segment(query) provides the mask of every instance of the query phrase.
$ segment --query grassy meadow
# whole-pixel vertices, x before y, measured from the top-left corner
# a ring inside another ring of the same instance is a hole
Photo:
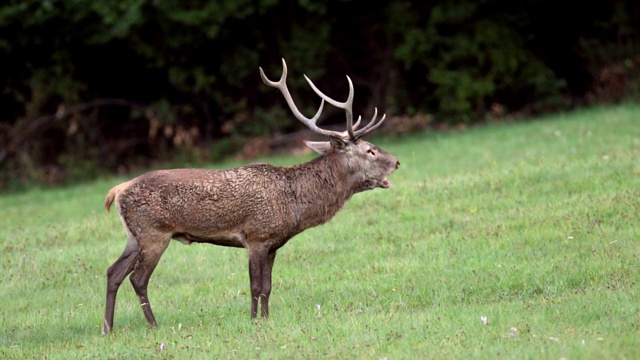
[[[559,114],[524,122],[493,125],[446,133],[429,132],[371,141],[397,156],[403,165],[390,179],[395,186],[356,195],[331,222],[298,235],[277,253],[269,319],[253,321],[249,315],[249,285],[246,251],[200,244],[186,246],[174,241],[166,251],[149,285],[149,297],[160,327],[149,330],[131,285],[125,280],[118,295],[113,334],[101,336],[106,271],[125,247],[125,234],[116,213],[105,214],[102,203],[108,189],[125,179],[112,178],[60,189],[40,190],[0,196],[0,299],[0,358],[99,359],[278,358],[391,359],[447,358],[468,359],[640,359],[640,105],[624,105]],[[288,157],[263,160],[279,164],[295,164],[309,159]],[[210,167],[228,167],[240,164],[225,163]]]

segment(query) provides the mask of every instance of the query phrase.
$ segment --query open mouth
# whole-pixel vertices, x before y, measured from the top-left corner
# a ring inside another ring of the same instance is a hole
[[[382,188],[389,188],[392,184],[386,177],[380,184],[379,186]]]

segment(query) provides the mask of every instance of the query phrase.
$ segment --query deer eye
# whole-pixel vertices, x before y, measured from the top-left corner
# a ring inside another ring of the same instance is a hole
[[[374,150],[370,148],[367,150],[367,153],[373,156],[377,155],[376,154]]]

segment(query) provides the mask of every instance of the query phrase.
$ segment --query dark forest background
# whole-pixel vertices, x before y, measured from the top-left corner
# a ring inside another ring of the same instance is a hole
[[[33,183],[57,183],[174,162],[197,163],[214,161],[231,154],[258,155],[290,141],[289,136],[305,127],[293,119],[277,91],[262,84],[257,70],[260,65],[273,80],[280,76],[282,56],[289,65],[289,88],[305,113],[312,114],[320,102],[301,77],[305,73],[326,93],[340,100],[347,95],[346,73],[352,77],[355,87],[354,113],[370,117],[375,106],[388,114],[386,131],[401,132],[427,127],[456,127],[485,122],[515,120],[537,114],[590,105],[640,99],[640,1],[601,1],[491,0],[419,1],[307,0],[238,0],[210,1],[146,0],[95,1],[65,0],[11,0],[0,5],[0,189],[17,189]],[[331,109],[322,121],[327,126],[343,126],[344,113]]]

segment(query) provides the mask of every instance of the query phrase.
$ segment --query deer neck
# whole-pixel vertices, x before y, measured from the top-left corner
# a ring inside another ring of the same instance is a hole
[[[290,168],[289,185],[294,197],[292,212],[300,227],[304,229],[321,224],[329,220],[342,208],[344,204],[355,192],[356,187],[354,178],[348,174],[339,158],[331,154],[326,154],[306,163]]]

